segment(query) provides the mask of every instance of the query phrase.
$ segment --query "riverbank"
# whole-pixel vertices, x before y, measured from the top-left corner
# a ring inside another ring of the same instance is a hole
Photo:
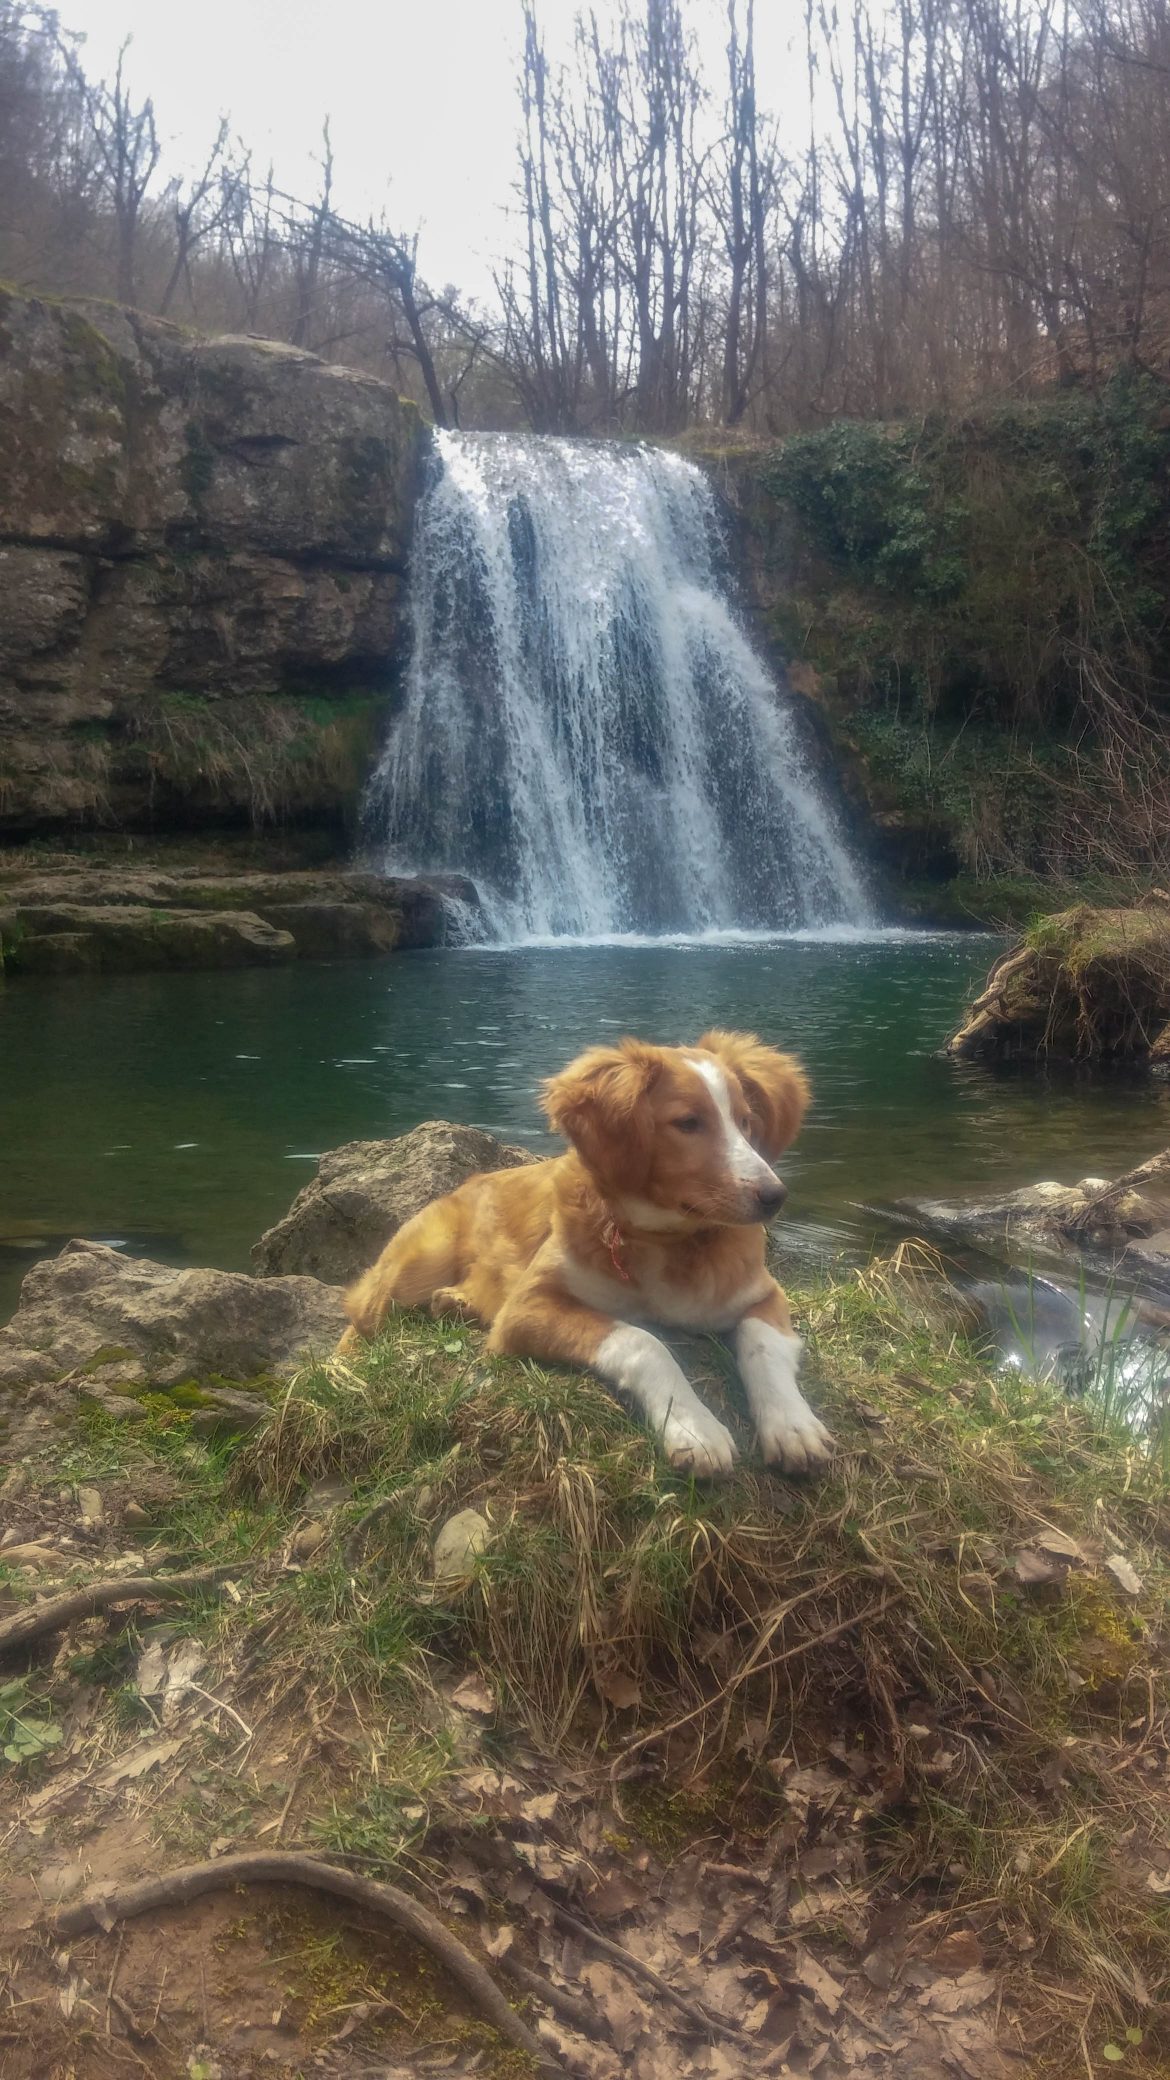
[[[454,2071],[520,2072],[425,1951],[346,1931],[308,1895],[266,1884],[70,1942],[67,1960],[36,1937],[44,1914],[92,1889],[247,1848],[298,1849],[420,1893],[497,1976],[555,2057],[595,2077],[710,2074],[710,2055],[678,2000],[701,2003],[738,2074],[836,2052],[874,2074],[1061,2074],[1124,2047],[1127,2072],[1154,2075],[1167,2055],[1159,1993],[1168,1927],[1164,1633],[1170,1616],[1167,1469],[1099,1409],[988,1370],[961,1340],[912,1321],[892,1268],[799,1293],[811,1391],[843,1448],[825,1483],[805,1488],[745,1468],[718,1491],[681,1485],[607,1395],[588,1381],[486,1358],[477,1331],[406,1318],[357,1363],[313,1365],[250,1433],[208,1441],[198,1392],[147,1393],[132,1424],[81,1412],[0,1489],[27,1559],[0,1561],[8,1614],[55,1587],[126,1574],[222,1568],[222,1582],[161,1607],[148,1588],[5,1661],[5,1706],[27,1729],[10,1777],[3,1944],[18,2009],[5,2026],[12,2080],[90,2045],[95,2077],[130,2043],[167,2073],[196,2057],[243,2074],[364,2051],[390,2073],[441,2051]],[[706,1349],[687,1358],[733,1426],[739,1401]],[[613,1971],[589,1929],[658,1971],[659,1991]],[[438,1534],[468,1509],[459,1563]],[[568,1950],[553,1929],[565,1912],[586,1931]]]

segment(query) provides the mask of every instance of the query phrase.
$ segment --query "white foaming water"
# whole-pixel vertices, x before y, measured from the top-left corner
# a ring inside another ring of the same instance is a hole
[[[872,914],[837,820],[816,783],[797,713],[752,649],[717,574],[722,545],[715,499],[702,473],[680,457],[644,447],[540,437],[438,433],[433,475],[418,507],[409,592],[411,654],[404,700],[366,799],[366,833],[387,873],[461,872],[475,880],[492,937],[501,940],[803,929],[868,923]]]

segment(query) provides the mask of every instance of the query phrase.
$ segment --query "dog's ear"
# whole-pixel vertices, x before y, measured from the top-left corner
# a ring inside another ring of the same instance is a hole
[[[628,1038],[615,1047],[590,1049],[541,1086],[543,1107],[550,1125],[570,1141],[587,1167],[603,1184],[637,1190],[649,1171],[653,1136],[653,1119],[645,1101],[662,1067],[659,1051]]]
[[[751,1140],[760,1153],[772,1161],[795,1140],[812,1094],[804,1070],[795,1058],[764,1045],[755,1034],[713,1030],[701,1036],[699,1047],[715,1055],[740,1080],[752,1117]]]

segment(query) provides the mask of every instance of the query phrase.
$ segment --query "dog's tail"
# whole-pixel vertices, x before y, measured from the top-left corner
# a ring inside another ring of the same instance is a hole
[[[345,1292],[344,1307],[355,1332],[371,1341],[393,1306],[408,1308],[426,1306],[437,1292],[455,1286],[463,1270],[462,1221],[450,1198],[432,1203],[403,1225],[371,1268]]]

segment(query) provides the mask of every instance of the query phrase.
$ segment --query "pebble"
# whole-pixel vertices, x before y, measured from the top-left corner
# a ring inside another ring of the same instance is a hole
[[[134,1528],[147,1526],[151,1522],[149,1512],[139,1503],[130,1499],[123,1507],[122,1516],[123,1525]]]

